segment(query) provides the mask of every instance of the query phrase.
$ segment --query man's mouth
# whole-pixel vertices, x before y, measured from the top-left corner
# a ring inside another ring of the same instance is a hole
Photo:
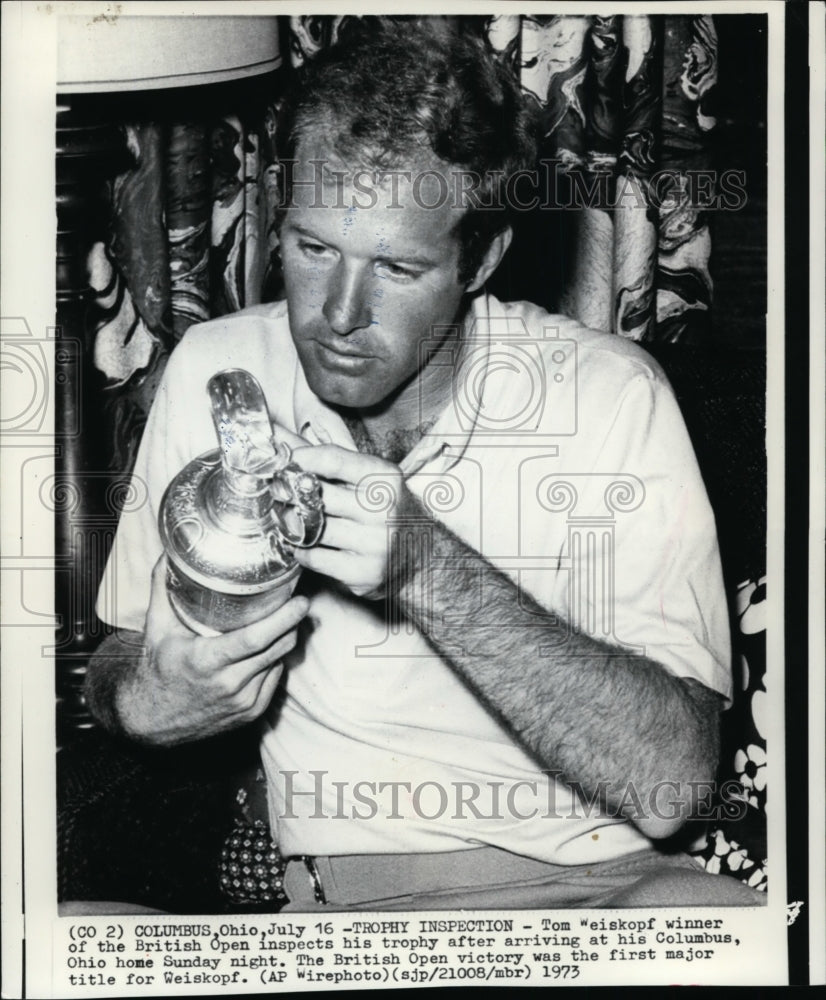
[[[336,347],[332,347],[326,343],[320,340],[316,342],[322,354],[322,359],[325,363],[347,368],[359,366],[372,359],[375,356],[364,352],[350,349],[343,349]]]

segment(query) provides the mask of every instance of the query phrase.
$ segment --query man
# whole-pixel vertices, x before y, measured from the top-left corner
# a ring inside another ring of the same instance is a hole
[[[172,355],[146,428],[135,472],[148,485],[149,505],[123,517],[102,588],[100,615],[124,632],[104,645],[89,666],[88,701],[105,726],[151,745],[174,745],[260,720],[272,830],[288,863],[287,886],[294,908],[439,908],[756,902],[736,881],[701,874],[686,857],[654,850],[706,801],[716,768],[718,718],[729,694],[728,627],[712,518],[679,412],[660,370],[640,349],[524,303],[504,305],[483,292],[509,246],[508,180],[533,161],[529,122],[515,86],[475,42],[396,25],[392,35],[370,32],[314,60],[298,82],[284,141],[285,205],[279,225],[287,300],[209,322],[189,332]],[[320,546],[295,553],[304,569],[301,593],[264,621],[213,638],[197,637],[176,619],[166,595],[156,512],[166,484],[188,460],[216,445],[204,386],[212,373],[245,366],[262,381],[277,438],[292,445],[296,462],[322,479],[327,521]]]

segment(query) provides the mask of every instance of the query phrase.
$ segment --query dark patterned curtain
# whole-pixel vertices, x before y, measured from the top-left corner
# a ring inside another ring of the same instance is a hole
[[[275,111],[271,109],[258,123],[250,124],[231,114],[209,121],[160,124],[142,122],[125,124],[126,140],[136,165],[111,181],[109,239],[94,244],[89,259],[90,282],[97,293],[93,314],[95,366],[105,378],[104,409],[115,436],[111,455],[116,469],[131,468],[142,428],[168,355],[191,324],[241,309],[278,294],[269,265],[274,247],[273,212],[278,199],[273,140]]]
[[[540,160],[545,160],[546,189],[563,209],[571,208],[567,246],[569,262],[556,306],[589,326],[640,340],[703,340],[710,329],[711,281],[709,273],[710,237],[703,209],[711,193],[702,174],[711,179],[711,140],[716,120],[709,110],[717,77],[717,40],[712,16],[666,16],[502,15],[482,18],[429,18],[430,23],[479,33],[520,82],[523,92],[540,110],[541,131]],[[346,31],[348,17],[292,17],[291,50],[293,65],[299,64]]]
[[[541,126],[540,158],[553,200],[563,212],[538,212],[530,222],[532,233],[564,222],[562,241],[550,252],[530,250],[533,286],[516,285],[517,294],[574,316],[586,324],[638,340],[704,342],[710,330],[709,229],[691,178],[711,165],[709,145],[715,122],[708,105],[716,79],[716,38],[712,16],[560,16],[508,15],[492,17],[431,17],[431,28],[477,32],[518,78],[527,99],[537,104]],[[104,378],[105,414],[116,435],[112,450],[114,468],[130,469],[143,424],[167,357],[190,324],[280,296],[273,216],[279,193],[274,143],[277,93],[256,122],[231,113],[215,119],[161,125],[143,120],[124,124],[134,166],[112,181],[110,238],[95,245],[88,261],[92,284],[98,293],[94,323],[94,365]],[[298,16],[283,19],[293,68],[334,42],[354,19],[349,16]]]
[[[700,339],[708,329],[711,298],[709,230],[689,180],[691,171],[710,170],[709,138],[716,121],[707,111],[709,94],[716,81],[716,38],[712,16],[504,16],[491,19],[486,30],[492,46],[519,76],[523,90],[542,107],[542,157],[557,162],[560,174],[569,176],[564,203],[572,205],[570,269],[560,296],[560,309],[590,326],[639,340]]]

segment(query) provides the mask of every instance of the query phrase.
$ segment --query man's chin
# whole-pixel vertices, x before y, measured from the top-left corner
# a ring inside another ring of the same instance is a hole
[[[337,409],[360,410],[367,409],[376,405],[382,401],[383,394],[374,390],[371,386],[366,386],[357,379],[338,376],[334,378],[318,377],[314,374],[306,376],[309,387],[318,398],[327,405]]]

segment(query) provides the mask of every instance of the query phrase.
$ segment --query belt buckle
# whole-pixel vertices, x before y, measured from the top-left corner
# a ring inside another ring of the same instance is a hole
[[[314,857],[305,855],[306,856],[300,856],[309,874],[315,901],[322,905],[327,905],[327,901],[315,861]]]

